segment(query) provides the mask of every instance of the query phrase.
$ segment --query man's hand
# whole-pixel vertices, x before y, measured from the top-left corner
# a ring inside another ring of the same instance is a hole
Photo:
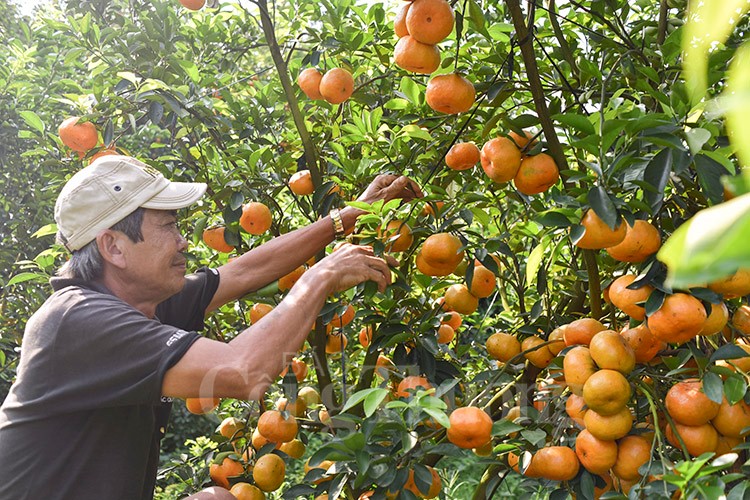
[[[413,181],[405,176],[399,176],[388,174],[381,174],[376,177],[357,200],[371,204],[379,200],[389,201],[393,199],[401,199],[406,202],[416,198],[422,198],[424,195],[419,186]]]
[[[372,281],[376,283],[381,294],[392,281],[390,266],[398,266],[398,261],[389,255],[382,258],[375,256],[372,247],[345,244],[315,265],[307,273],[320,273],[321,283],[329,283],[329,293],[334,293],[344,291],[365,281]]]

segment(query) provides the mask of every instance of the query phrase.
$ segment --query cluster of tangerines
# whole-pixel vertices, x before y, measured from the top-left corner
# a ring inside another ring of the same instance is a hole
[[[268,206],[260,202],[250,202],[243,205],[241,215],[239,221],[239,225],[243,230],[252,235],[262,235],[270,229],[273,219],[272,214]],[[202,238],[205,244],[210,248],[219,252],[226,253],[231,253],[235,247],[227,243],[225,236],[226,226],[212,226],[203,231]]]
[[[58,135],[62,143],[76,153],[81,160],[98,147],[100,143],[98,131],[94,123],[80,121],[80,117],[69,117],[62,122],[58,129]],[[101,156],[117,154],[115,148],[100,148],[88,157],[89,164]]]
[[[335,68],[328,70],[324,75],[317,68],[307,68],[298,75],[297,82],[301,89],[309,99],[316,100],[324,100],[332,104],[340,104],[347,100],[352,94],[354,90],[354,80],[352,74],[344,68]]]
[[[480,162],[485,173],[494,183],[505,183],[512,180],[517,190],[525,195],[535,195],[545,191],[558,182],[559,176],[559,171],[552,157],[545,153],[527,155],[528,151],[536,142],[530,132],[524,130],[524,136],[511,130],[507,137],[503,136],[494,138],[485,143],[481,150],[472,142],[459,142],[453,145],[445,157],[446,164],[449,168],[459,171],[470,169]]]

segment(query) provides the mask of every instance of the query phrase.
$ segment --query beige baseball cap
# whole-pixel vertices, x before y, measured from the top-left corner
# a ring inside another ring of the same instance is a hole
[[[99,232],[109,228],[140,207],[161,210],[175,210],[189,206],[201,198],[207,187],[204,183],[169,182],[159,171],[132,157],[117,155],[105,155],[75,174],[64,186],[56,202],[54,216],[59,230],[67,241],[66,246],[70,251],[78,250],[95,239]]]

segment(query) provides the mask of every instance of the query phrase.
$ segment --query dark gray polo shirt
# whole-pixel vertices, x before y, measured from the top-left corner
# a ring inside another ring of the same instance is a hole
[[[167,424],[171,403],[161,398],[162,381],[166,371],[178,361],[199,336],[195,331],[202,329],[205,311],[218,286],[219,278],[215,270],[203,270],[187,277],[183,290],[157,307],[157,320],[149,319],[99,285],[56,278],[50,282],[56,291],[30,319],[25,330],[16,381],[0,409],[0,499],[129,500],[152,499],[159,456],[159,445]]]

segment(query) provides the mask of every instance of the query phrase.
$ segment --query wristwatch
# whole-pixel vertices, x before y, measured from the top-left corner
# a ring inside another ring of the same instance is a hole
[[[339,209],[335,208],[330,211],[329,215],[332,221],[336,239],[342,239],[345,235],[345,231],[343,221]]]

